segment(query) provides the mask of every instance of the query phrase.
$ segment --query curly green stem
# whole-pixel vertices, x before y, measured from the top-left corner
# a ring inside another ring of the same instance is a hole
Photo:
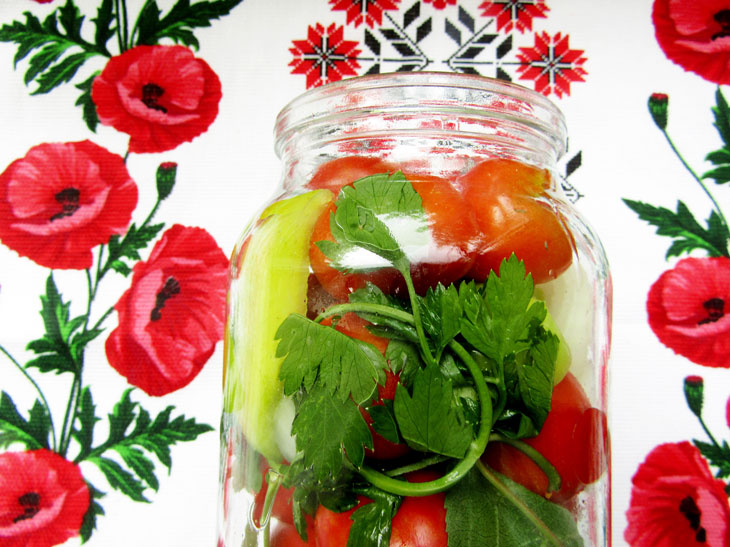
[[[50,407],[44,394],[37,382],[32,378],[24,367],[0,344],[0,350],[15,366],[20,372],[32,385],[38,394],[48,416],[52,437],[52,447],[55,452],[57,446],[57,442],[55,430],[53,423]]]
[[[427,364],[435,364],[436,362],[428,345],[420,316],[420,306],[410,273],[410,268],[408,264],[400,270],[404,277],[409,295],[414,321],[414,325],[417,332],[422,353]]]
[[[486,382],[481,371],[466,349],[453,339],[449,344],[450,349],[462,360],[473,378],[480,405],[480,421],[477,435],[472,441],[464,457],[449,471],[437,480],[420,483],[412,483],[396,479],[366,466],[360,467],[357,471],[360,475],[376,487],[393,494],[405,496],[424,496],[447,490],[461,480],[479,460],[485,449],[488,442],[492,423],[492,410],[491,399]]]

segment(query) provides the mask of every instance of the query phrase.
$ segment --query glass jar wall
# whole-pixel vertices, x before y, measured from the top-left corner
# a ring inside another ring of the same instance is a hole
[[[360,77],[310,90],[283,109],[276,122],[276,149],[284,168],[277,195],[246,228],[232,257],[227,320],[221,449],[219,546],[272,546],[419,545],[439,546],[468,545],[523,545],[527,539],[544,538],[544,544],[607,545],[610,511],[608,480],[607,367],[610,332],[610,277],[602,246],[573,206],[562,198],[556,164],[566,145],[565,123],[559,110],[541,95],[512,84],[474,76],[439,73],[407,73]]]

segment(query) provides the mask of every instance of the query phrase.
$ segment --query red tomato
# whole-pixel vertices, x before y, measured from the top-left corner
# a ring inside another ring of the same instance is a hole
[[[337,195],[341,188],[363,177],[375,174],[396,172],[397,168],[377,158],[361,156],[348,156],[329,161],[321,165],[315,172],[307,187],[311,189],[327,189]]]
[[[423,248],[419,262],[411,265],[411,274],[416,292],[422,294],[439,282],[447,285],[461,278],[471,269],[479,239],[479,231],[474,213],[459,193],[447,180],[436,177],[423,175],[412,175],[409,179],[422,201],[432,238],[430,248]],[[316,222],[310,244],[310,261],[312,269],[323,287],[335,298],[345,300],[350,292],[365,286],[366,282],[371,282],[388,294],[405,294],[405,283],[401,275],[394,268],[386,267],[366,273],[343,274],[330,266],[328,260],[316,245],[317,241],[325,240],[334,241],[329,224],[330,214],[336,211],[336,204],[331,204],[328,210],[324,211]]]
[[[568,500],[602,475],[606,467],[608,448],[607,426],[605,414],[598,409],[592,408],[581,386],[572,374],[568,374],[553,390],[552,408],[539,434],[535,438],[522,440],[532,446],[554,465],[562,480],[561,490],[547,494],[548,478],[531,459],[516,448],[500,442],[490,442],[482,458],[489,466],[532,491],[557,502],[563,502]]]
[[[473,207],[482,237],[481,247],[476,254],[473,267],[469,275],[479,281],[484,281],[492,270],[498,271],[501,262],[513,253],[525,263],[527,271],[532,273],[535,283],[541,283],[553,279],[570,266],[572,259],[572,241],[559,215],[545,204],[536,200],[551,183],[548,171],[510,160],[494,159],[481,162],[458,180],[463,189],[466,201]]]
[[[311,527],[308,530],[308,541],[305,542],[299,535],[295,527],[290,524],[281,524],[274,527],[271,537],[271,547],[312,547],[316,545]]]
[[[390,547],[447,547],[446,512],[444,505],[445,493],[439,493],[422,497],[405,497],[392,522]],[[358,506],[346,512],[336,513],[320,506],[316,513],[314,525],[317,547],[342,547],[346,545],[352,524],[351,515],[359,507],[372,501],[360,495]],[[408,475],[409,482],[423,482],[436,479],[439,475],[424,471]]]

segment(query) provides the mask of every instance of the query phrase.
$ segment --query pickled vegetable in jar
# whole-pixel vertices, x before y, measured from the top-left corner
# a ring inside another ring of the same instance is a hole
[[[356,77],[308,91],[284,108],[276,121],[275,147],[284,169],[276,196],[246,228],[232,256],[226,330],[218,536],[220,546],[319,546],[606,545],[610,514],[606,393],[610,322],[610,274],[601,244],[576,209],[562,197],[556,165],[566,148],[564,117],[546,97],[513,84],[471,75],[422,72]]]

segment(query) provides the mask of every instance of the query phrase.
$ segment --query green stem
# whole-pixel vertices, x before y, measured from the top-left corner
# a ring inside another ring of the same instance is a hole
[[[126,51],[124,43],[123,30],[122,13],[121,4],[121,0],[115,0],[115,12],[117,41],[120,55]]]
[[[432,466],[443,462],[449,459],[447,456],[437,455],[431,457],[387,471],[385,474],[390,477],[395,477],[400,476]]]
[[[666,130],[662,128],[662,132],[675,155],[680,161],[685,168],[697,182],[703,191],[712,203],[715,210],[725,227],[728,228],[728,224],[718,203],[703,181],[685,160],[682,154],[681,154]]]
[[[145,0],[144,4],[139,11],[139,14],[132,28],[130,36],[130,44],[136,45],[137,35],[139,31],[139,25],[140,19],[142,15],[145,11],[152,0]]]
[[[81,372],[80,366],[74,376],[65,413],[62,427],[58,453],[65,458],[69,447],[73,423],[75,418],[78,400],[78,395],[81,389]]]
[[[128,50],[130,45],[129,43],[128,22],[128,15],[127,11],[126,0],[121,0],[122,13],[123,29],[123,35],[124,51]]]
[[[485,479],[514,505],[543,535],[551,544],[560,547],[561,542],[544,522],[508,488],[504,484],[495,474],[491,469],[480,461],[475,465]]]
[[[697,416],[702,428],[708,437],[716,448],[721,451],[723,450],[720,445],[707,426],[704,420],[701,416]]]
[[[410,268],[406,263],[405,267],[399,268],[405,279],[406,284],[410,299],[414,321],[414,325],[417,332],[422,353],[427,364],[435,364],[437,363],[432,354],[427,342],[420,315],[420,306],[410,273]]]
[[[264,547],[269,547],[270,543],[270,523],[273,506],[277,493],[283,481],[283,475],[271,471],[267,473],[266,479],[268,486],[263,505],[260,519],[258,529],[263,532],[263,543]]]
[[[47,413],[49,419],[52,437],[52,447],[55,452],[57,446],[57,440],[50,407],[45,396],[37,382],[32,378],[24,367],[0,344],[0,350],[15,366],[27,380],[31,383],[38,394],[43,405]]]
[[[424,496],[447,490],[463,478],[479,460],[485,449],[488,442],[492,424],[492,410],[491,399],[487,385],[481,371],[466,349],[453,339],[449,344],[450,349],[463,361],[474,380],[476,390],[480,404],[480,418],[479,429],[464,457],[448,472],[438,479],[432,481],[420,483],[412,483],[394,478],[366,466],[359,468],[358,473],[376,487],[393,494],[405,496]]]
[[[551,492],[560,491],[562,480],[560,475],[552,464],[538,451],[533,447],[525,442],[507,437],[497,433],[490,434],[490,441],[495,441],[504,443],[513,447],[525,454],[535,463],[548,478],[548,486],[547,491]]]
[[[403,310],[380,304],[359,302],[332,305],[315,318],[315,322],[321,323],[325,318],[337,315],[343,315],[350,312],[356,313],[358,312],[375,314],[401,321],[412,326],[415,324],[413,315]]]

